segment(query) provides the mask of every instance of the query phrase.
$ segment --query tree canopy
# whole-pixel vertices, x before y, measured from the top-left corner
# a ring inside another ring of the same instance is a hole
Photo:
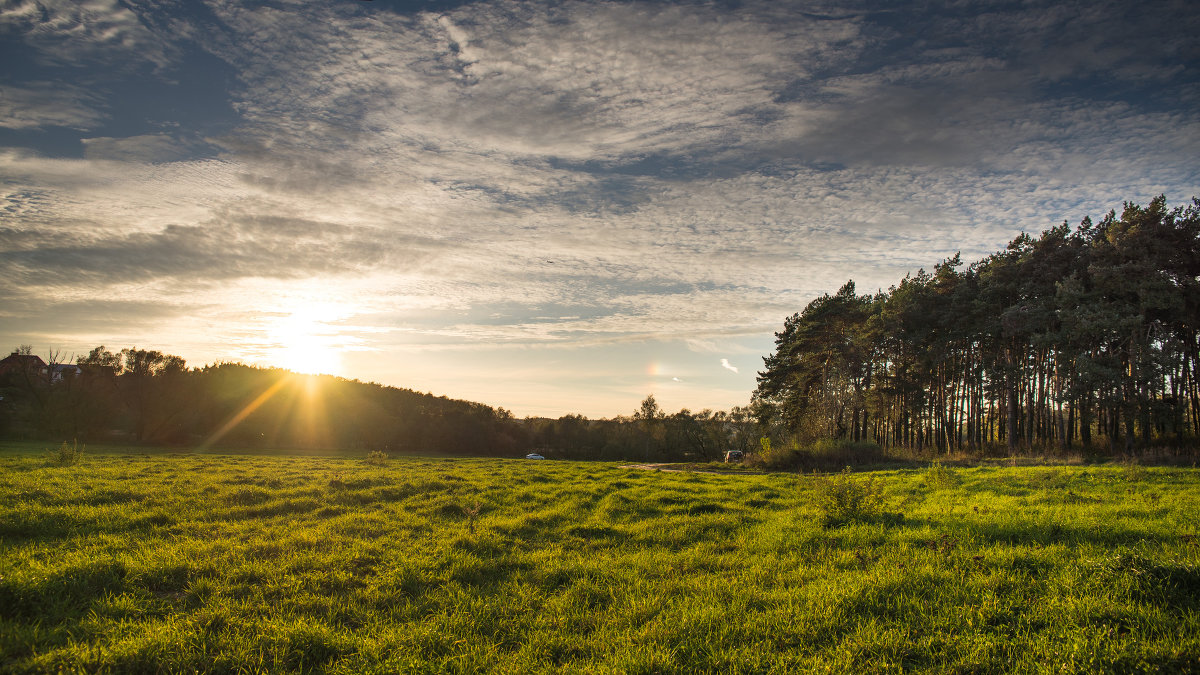
[[[1112,211],[1096,224],[1086,217],[1075,229],[1064,223],[1035,237],[1022,234],[1001,251],[964,267],[959,254],[907,277],[886,292],[860,296],[850,280],[836,294],[817,297],[801,312],[788,317],[759,376],[753,404],[761,423],[805,443],[822,438],[875,441],[881,445],[945,451],[993,446],[1016,448],[1092,446],[1101,437],[1114,452],[1200,438],[1200,200],[1170,210],[1161,195],[1146,206],[1126,203],[1120,216]]]

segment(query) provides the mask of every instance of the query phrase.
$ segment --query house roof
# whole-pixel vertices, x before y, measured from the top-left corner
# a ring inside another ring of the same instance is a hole
[[[29,354],[21,354],[14,352],[0,361],[0,372],[8,372],[18,370],[27,370],[44,369],[46,366],[45,362],[38,356]]]

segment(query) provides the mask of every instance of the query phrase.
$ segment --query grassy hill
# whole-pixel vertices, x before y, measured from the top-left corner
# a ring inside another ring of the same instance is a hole
[[[613,464],[476,459],[364,459],[339,457],[90,454],[74,465],[38,453],[0,453],[0,671],[227,672],[265,671],[358,672],[871,672],[891,670],[938,672],[1194,672],[1200,669],[1200,475],[1193,470],[1115,466],[943,469],[876,472],[870,476],[883,502],[831,519],[831,498],[866,487],[867,476],[725,475],[629,470]]]

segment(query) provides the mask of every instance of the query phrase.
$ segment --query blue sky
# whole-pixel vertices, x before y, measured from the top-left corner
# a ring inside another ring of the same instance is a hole
[[[195,365],[232,360],[338,374],[508,407],[519,415],[628,415],[649,392],[670,411],[745,405],[784,318],[853,277],[861,292],[885,287],[958,251],[971,261],[1004,246],[1011,237],[1165,194],[1173,206],[1200,195],[1200,11],[1192,2],[490,2],[85,0],[0,3],[0,347],[31,343],[38,353],[82,354],[98,344],[164,349]]]

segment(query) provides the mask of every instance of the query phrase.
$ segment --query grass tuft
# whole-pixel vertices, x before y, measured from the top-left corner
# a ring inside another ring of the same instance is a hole
[[[931,490],[940,490],[954,488],[961,484],[962,480],[956,471],[944,465],[939,461],[935,461],[924,471],[923,480],[925,486]]]
[[[76,465],[82,460],[86,446],[79,444],[78,439],[69,443],[65,441],[56,449],[47,449],[46,451],[48,460],[52,463],[62,466],[69,466]]]
[[[817,503],[823,514],[825,526],[837,526],[857,521],[864,522],[875,520],[884,515],[884,487],[883,480],[872,476],[855,476],[848,465],[841,473],[817,479]]]
[[[1122,464],[1123,468],[1122,474],[1125,480],[1131,483],[1136,483],[1144,481],[1146,479],[1148,472],[1146,468],[1135,460],[1127,460]]]

